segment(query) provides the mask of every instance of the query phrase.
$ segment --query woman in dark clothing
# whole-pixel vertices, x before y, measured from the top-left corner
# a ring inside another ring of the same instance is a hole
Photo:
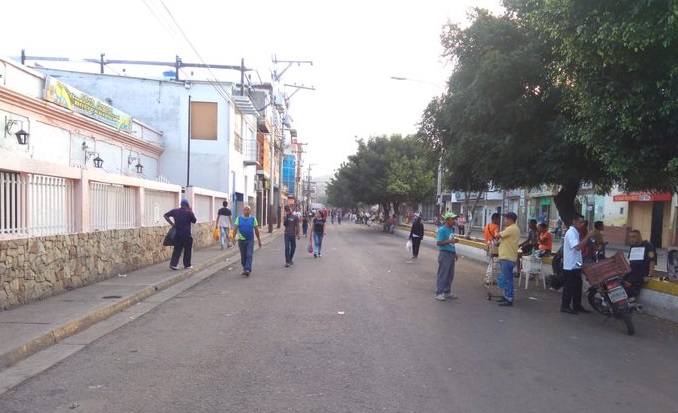
[[[417,258],[418,256],[420,245],[424,235],[424,227],[421,221],[421,217],[416,217],[412,225],[410,235],[409,233],[409,238],[412,242],[412,248],[413,258]]]

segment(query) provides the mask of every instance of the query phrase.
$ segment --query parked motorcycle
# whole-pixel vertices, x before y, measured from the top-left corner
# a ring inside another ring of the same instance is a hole
[[[589,305],[598,312],[611,318],[615,318],[622,321],[626,328],[629,335],[633,335],[636,331],[631,317],[632,309],[628,295],[624,286],[623,276],[630,271],[630,265],[625,255],[619,251],[610,258],[587,264],[582,267],[582,271],[591,285],[587,294]]]

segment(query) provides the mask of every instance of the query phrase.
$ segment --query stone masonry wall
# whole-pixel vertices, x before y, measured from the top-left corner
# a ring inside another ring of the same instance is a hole
[[[0,311],[62,293],[66,291],[103,280],[150,265],[169,260],[173,247],[163,247],[162,242],[170,226],[157,226],[140,228],[99,231],[95,232],[8,240],[0,240]],[[215,244],[212,236],[213,226],[209,223],[193,224],[194,249]]]

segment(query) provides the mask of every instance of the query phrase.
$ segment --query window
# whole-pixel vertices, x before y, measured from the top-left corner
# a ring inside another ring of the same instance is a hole
[[[217,121],[218,107],[216,102],[191,102],[190,113],[190,121],[191,139],[200,140],[217,140]]]
[[[243,139],[242,135],[243,123],[243,114],[236,110],[235,113],[234,139],[234,146],[235,150],[239,153],[243,153]]]

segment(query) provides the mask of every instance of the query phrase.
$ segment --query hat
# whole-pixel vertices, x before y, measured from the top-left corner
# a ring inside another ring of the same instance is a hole
[[[518,218],[516,214],[513,212],[509,212],[501,215],[512,220],[515,222],[516,222]]]
[[[188,206],[189,205],[189,201],[186,199],[182,199],[180,205],[184,206],[184,205]]]
[[[444,219],[455,218],[457,217],[457,215],[451,212],[446,212],[443,217]]]

